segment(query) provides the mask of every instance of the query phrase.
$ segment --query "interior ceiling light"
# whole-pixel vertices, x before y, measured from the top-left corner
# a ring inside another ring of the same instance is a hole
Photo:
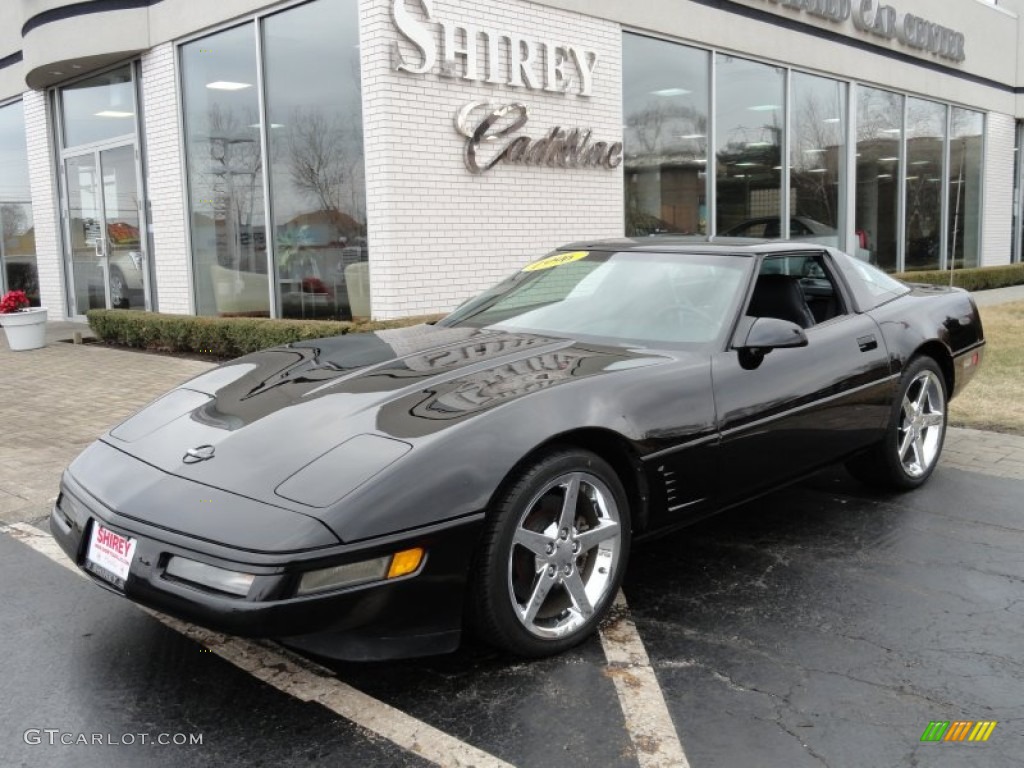
[[[921,166],[930,164],[930,161],[926,160],[919,160],[911,162],[911,165],[916,166]]]
[[[706,138],[706,134],[693,133],[695,134],[684,134],[679,136],[679,138],[688,140],[692,140]]]
[[[134,116],[133,112],[120,111],[114,110],[103,110],[93,114],[98,117],[117,118],[129,118]]]
[[[881,157],[877,159],[880,162],[894,162],[898,161],[899,157]]]
[[[816,173],[818,174],[827,172],[827,168],[815,168],[807,170],[810,173]]]
[[[828,118],[824,118],[823,122],[828,123],[837,123],[841,122],[841,118],[837,117],[832,117]]]
[[[777,109],[781,109],[779,105],[769,104],[763,104],[761,105],[757,105],[751,106],[747,108],[749,111],[762,112],[772,111]]]
[[[653,95],[664,97],[669,97],[686,95],[691,93],[691,91],[680,88],[667,88],[649,92]]]
[[[879,132],[890,134],[898,134],[902,133],[902,128],[890,128],[888,129],[883,129]]]
[[[234,91],[252,87],[252,85],[247,83],[234,82],[230,81],[215,81],[206,84],[206,87],[210,89],[230,91]]]
[[[745,145],[748,147],[764,147],[773,146],[771,142],[763,141],[758,141],[754,142],[749,142]]]
[[[758,165],[758,163],[747,161],[749,162],[743,162],[734,164],[738,167],[753,167]]]
[[[825,149],[819,148],[812,148],[810,149],[805,149],[804,152],[809,154],[812,153],[825,153],[826,151]]]

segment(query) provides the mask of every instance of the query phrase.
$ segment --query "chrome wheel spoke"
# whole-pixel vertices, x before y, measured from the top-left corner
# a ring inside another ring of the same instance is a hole
[[[905,433],[898,449],[898,454],[901,460],[906,457],[907,453],[914,441],[914,436],[912,431],[909,428]]]
[[[573,569],[572,573],[565,578],[562,583],[569,595],[576,610],[585,618],[593,614],[594,609],[587,594],[585,586],[578,570]]]
[[[619,525],[614,522],[608,521],[602,523],[597,527],[586,531],[576,536],[576,540],[579,544],[581,553],[587,552],[602,542],[617,536],[620,534]]]
[[[914,440],[912,445],[913,451],[913,460],[915,465],[921,470],[926,468],[924,457],[925,457],[925,448],[923,439],[921,435],[918,435]]]
[[[575,520],[577,503],[580,487],[580,475],[574,474],[569,477],[568,482],[565,487],[565,493],[558,525],[560,531],[568,531],[572,529]]]
[[[914,420],[916,416],[915,404],[906,397],[905,396],[902,407],[904,422],[909,424]]]
[[[915,414],[919,414],[923,411],[925,404],[928,399],[929,391],[931,383],[930,377],[926,376],[921,378],[921,389],[914,403]]]
[[[520,527],[517,530],[513,539],[514,543],[523,547],[531,552],[538,557],[542,558],[550,554],[549,548],[552,544],[552,539],[544,534]]]
[[[923,415],[921,419],[921,423],[924,428],[928,428],[941,427],[944,422],[944,418],[941,412],[931,412]]]
[[[543,573],[537,580],[528,602],[525,607],[521,609],[521,615],[524,621],[531,624],[535,619],[540,609],[543,605],[551,589],[556,584],[556,577]]]

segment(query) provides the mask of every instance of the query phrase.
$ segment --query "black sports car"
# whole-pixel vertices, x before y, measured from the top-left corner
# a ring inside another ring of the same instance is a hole
[[[592,633],[619,588],[632,544],[779,487],[838,460],[865,481],[907,490],[923,483],[936,466],[945,434],[947,403],[976,372],[985,345],[979,315],[968,293],[954,289],[907,285],[846,254],[812,244],[646,238],[573,244],[529,265],[436,324],[295,343],[238,358],[180,386],[116,427],[82,453],[66,471],[51,519],[52,532],[68,555],[104,587],[167,613],[234,634],[273,637],[308,651],[339,658],[370,659],[454,650],[466,625],[500,648],[531,657],[555,653]]]

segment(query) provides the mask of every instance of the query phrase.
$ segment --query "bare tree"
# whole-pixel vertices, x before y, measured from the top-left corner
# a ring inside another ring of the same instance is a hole
[[[362,145],[361,122],[358,115],[353,115],[347,126],[340,115],[327,113],[320,107],[296,108],[290,118],[284,148],[290,179],[295,190],[313,199],[322,211],[347,211],[355,218],[362,221]]]

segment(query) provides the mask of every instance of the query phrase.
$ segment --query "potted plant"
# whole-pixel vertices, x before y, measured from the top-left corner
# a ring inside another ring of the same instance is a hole
[[[0,300],[0,322],[6,335],[10,349],[16,351],[35,349],[45,346],[45,338],[47,311],[45,307],[31,307],[29,300],[24,291],[17,290],[6,293]]]

